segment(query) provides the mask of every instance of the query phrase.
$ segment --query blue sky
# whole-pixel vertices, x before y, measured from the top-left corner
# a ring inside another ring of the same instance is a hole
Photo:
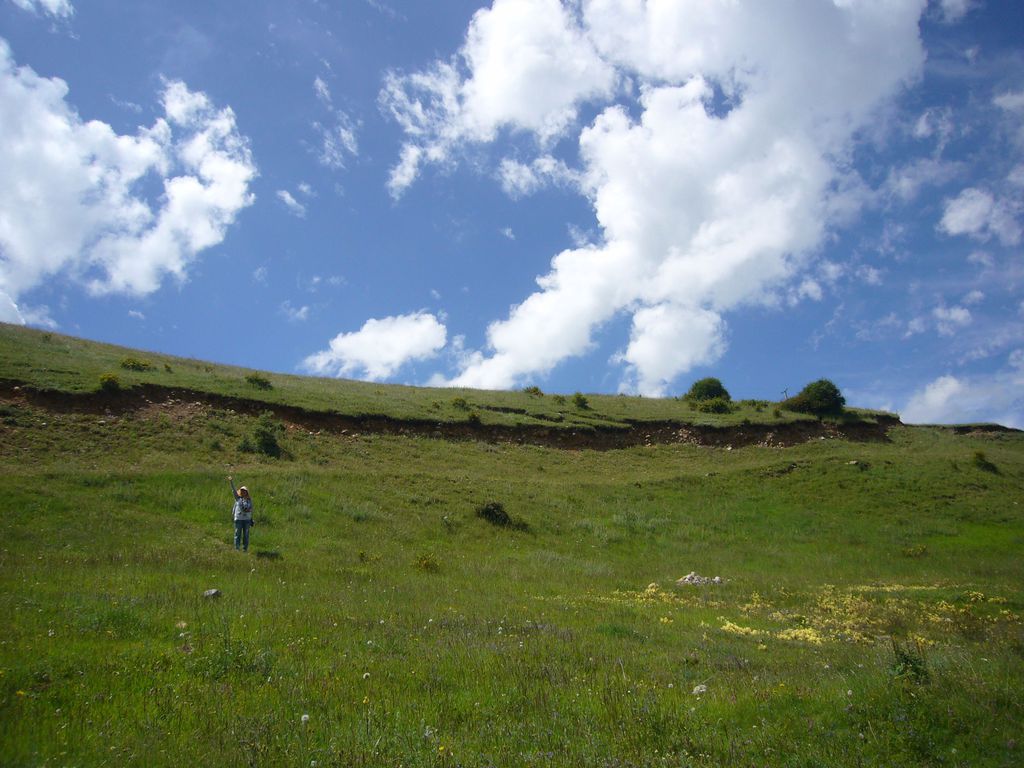
[[[1024,4],[991,0],[791,0],[778,3],[686,0],[519,0],[420,2],[390,0],[209,2],[0,0],[0,319],[135,347],[269,370],[415,384],[676,395],[701,376],[719,376],[735,397],[776,399],[821,376],[835,380],[852,404],[896,410],[909,422],[993,421],[1024,428]]]

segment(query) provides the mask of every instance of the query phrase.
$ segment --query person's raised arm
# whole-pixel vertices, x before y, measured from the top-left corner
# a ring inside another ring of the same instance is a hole
[[[228,476],[229,483],[230,483],[233,495],[236,499],[239,498],[239,494],[235,488],[232,477]]]

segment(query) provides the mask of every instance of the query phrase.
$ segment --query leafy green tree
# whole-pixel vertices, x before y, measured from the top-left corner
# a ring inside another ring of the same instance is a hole
[[[708,377],[695,381],[684,398],[693,402],[697,402],[719,398],[727,402],[731,402],[731,396],[718,378]]]
[[[846,401],[839,389],[834,383],[826,379],[820,379],[805,386],[799,394],[782,402],[782,407],[791,411],[821,416],[826,415],[838,415],[842,413]]]

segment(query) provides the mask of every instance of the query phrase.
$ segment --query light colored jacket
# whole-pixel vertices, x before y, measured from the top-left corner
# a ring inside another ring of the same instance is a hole
[[[233,481],[230,481],[234,498],[233,515],[233,521],[252,521],[253,517],[253,503],[251,499],[240,495],[235,488]]]

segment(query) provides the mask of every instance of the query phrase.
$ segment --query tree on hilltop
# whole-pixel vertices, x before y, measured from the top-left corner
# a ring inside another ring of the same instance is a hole
[[[842,414],[846,400],[836,385],[828,379],[820,379],[805,386],[801,392],[795,396],[783,401],[780,406],[787,410],[802,413],[807,413],[819,416],[828,415],[838,415]]]
[[[694,382],[684,399],[695,402],[704,401],[719,398],[727,402],[731,401],[731,396],[718,378],[711,377],[707,377]]]

